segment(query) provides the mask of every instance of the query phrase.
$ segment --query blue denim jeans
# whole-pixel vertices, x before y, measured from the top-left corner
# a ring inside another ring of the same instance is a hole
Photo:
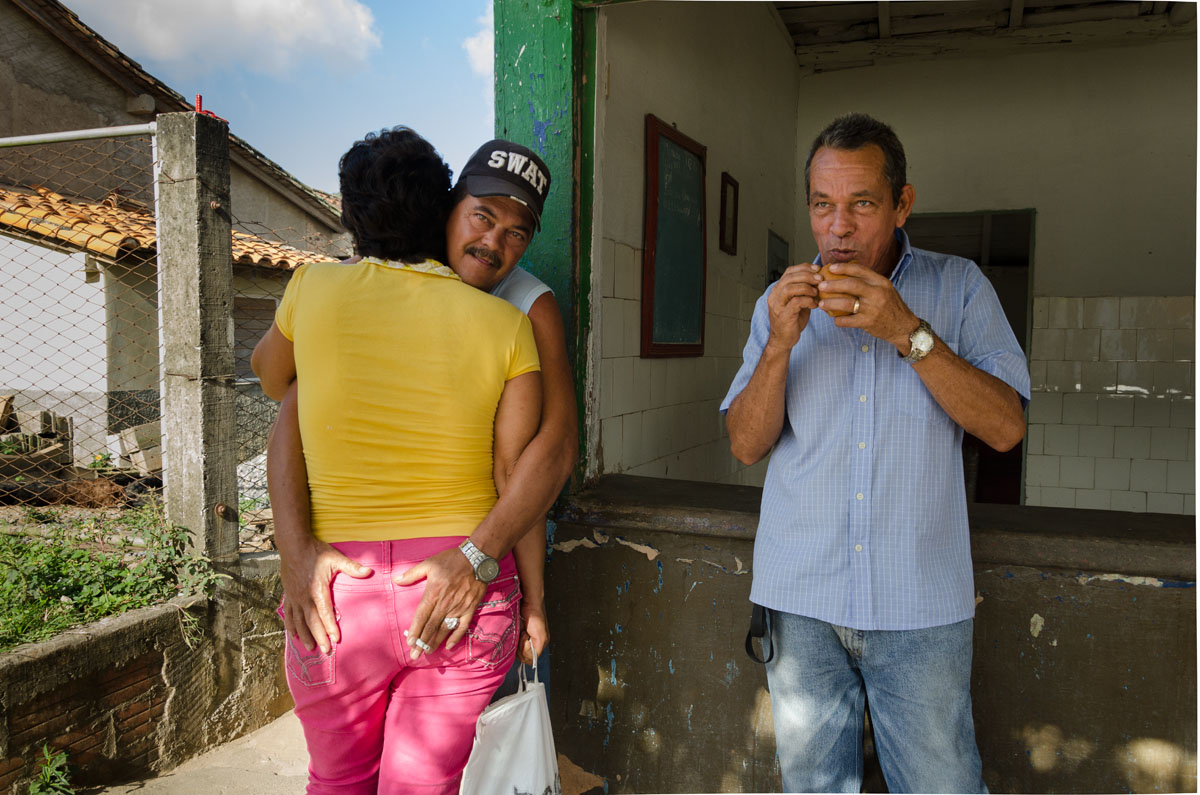
[[[876,750],[890,792],[988,792],[981,776],[981,763],[975,740],[970,697],[973,620],[915,631],[857,631],[803,616],[769,610],[769,631],[775,655],[766,668],[785,792],[859,792],[862,784],[864,699],[869,699]]]

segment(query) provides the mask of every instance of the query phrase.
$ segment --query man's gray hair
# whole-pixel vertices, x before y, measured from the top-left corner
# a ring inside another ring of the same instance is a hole
[[[806,201],[810,194],[810,172],[813,156],[822,147],[852,151],[874,144],[881,149],[885,159],[884,175],[890,186],[894,205],[899,202],[903,186],[907,184],[906,173],[906,156],[900,140],[890,126],[865,114],[852,113],[837,118],[817,135],[812,144],[805,166]]]

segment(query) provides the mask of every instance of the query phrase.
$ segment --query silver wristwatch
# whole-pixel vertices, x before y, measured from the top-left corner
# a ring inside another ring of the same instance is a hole
[[[474,575],[477,580],[487,583],[491,582],[499,575],[500,567],[497,561],[480,550],[467,538],[458,547],[463,552],[474,571]]]
[[[912,364],[921,360],[932,351],[935,343],[932,329],[928,323],[923,319],[918,318],[919,322],[918,328],[910,334],[909,340],[910,344],[910,351],[907,356],[902,357],[904,361]]]

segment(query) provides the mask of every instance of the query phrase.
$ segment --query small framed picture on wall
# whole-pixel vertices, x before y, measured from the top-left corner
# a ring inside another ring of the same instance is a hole
[[[723,172],[721,176],[720,205],[719,250],[734,256],[737,252],[738,208],[739,200],[739,183],[727,172]]]

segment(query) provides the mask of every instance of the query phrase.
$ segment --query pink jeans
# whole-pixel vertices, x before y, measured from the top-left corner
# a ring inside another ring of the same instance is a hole
[[[472,745],[475,723],[513,663],[519,634],[520,590],[511,553],[501,561],[501,574],[488,587],[465,638],[449,653],[442,647],[413,661],[402,633],[407,629],[424,590],[424,582],[402,588],[391,579],[433,554],[460,544],[462,536],[379,542],[347,542],[334,544],[343,554],[375,570],[366,580],[336,575],[331,591],[342,639],[329,654],[307,650],[292,636],[288,636],[285,657],[288,682],[305,735],[310,758],[308,795],[343,794],[456,793]]]

